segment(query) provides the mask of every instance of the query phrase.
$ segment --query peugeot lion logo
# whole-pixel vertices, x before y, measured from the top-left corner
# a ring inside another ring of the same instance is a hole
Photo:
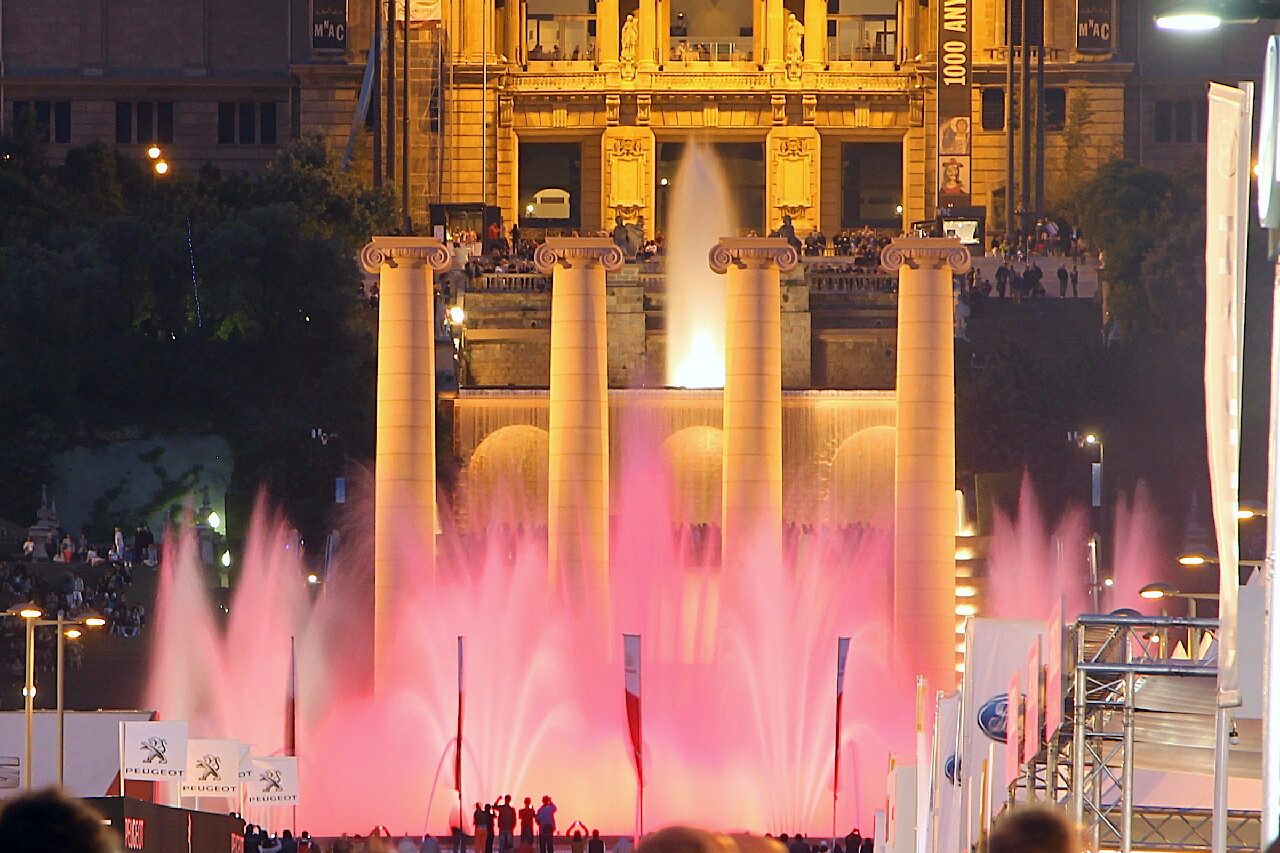
[[[260,776],[260,781],[267,783],[262,790],[264,794],[273,791],[278,791],[283,792],[280,772],[276,770],[265,770]]]
[[[993,696],[980,706],[976,715],[978,724],[983,733],[993,740],[1002,743],[1007,742],[1008,693],[1001,693]]]
[[[202,772],[197,781],[221,781],[220,771],[220,759],[217,755],[207,754],[196,762],[197,768]]]
[[[167,739],[160,737],[150,737],[141,743],[140,747],[146,754],[142,763],[152,763],[167,764],[167,759],[166,755],[167,747]]]

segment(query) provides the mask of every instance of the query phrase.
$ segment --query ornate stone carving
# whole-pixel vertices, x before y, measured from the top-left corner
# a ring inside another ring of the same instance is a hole
[[[972,260],[969,250],[955,238],[897,238],[882,251],[880,263],[888,272],[896,272],[902,265],[914,270],[926,265],[935,269],[949,268],[952,274],[962,274],[970,269]]]
[[[553,238],[548,239],[535,249],[533,262],[542,273],[551,273],[557,264],[567,269],[576,266],[601,266],[608,272],[614,272],[621,268],[625,261],[624,252],[609,238]]]
[[[435,238],[417,237],[377,236],[362,248],[359,257],[363,269],[369,273],[378,273],[384,263],[392,268],[405,264],[411,266],[424,266],[436,272],[447,270],[451,264],[451,254],[441,241]]]
[[[720,274],[725,274],[730,266],[742,268],[767,266],[772,264],[784,272],[794,269],[799,261],[798,253],[785,239],[775,238],[721,238],[721,239],[709,252],[709,264],[712,270]]]
[[[651,104],[651,95],[642,93],[636,95],[636,121],[637,125],[644,126],[650,124]]]
[[[636,221],[646,213],[651,201],[653,174],[653,135],[648,128],[616,127],[606,131],[603,138],[603,155],[606,227],[612,227],[614,217],[621,216],[627,221]]]
[[[608,93],[605,98],[606,123],[610,126],[618,126],[620,119],[620,95],[617,93]]]
[[[818,191],[818,176],[817,139],[815,131],[807,128],[780,128],[773,131],[770,144],[773,152],[771,167],[771,206],[782,215],[789,215],[796,219],[805,219],[814,206]]]
[[[772,120],[775,125],[781,125],[786,123],[786,98],[784,94],[780,93],[776,93],[771,95]]]
[[[802,95],[803,122],[805,125],[812,126],[816,124],[817,101],[817,94],[806,93]]]

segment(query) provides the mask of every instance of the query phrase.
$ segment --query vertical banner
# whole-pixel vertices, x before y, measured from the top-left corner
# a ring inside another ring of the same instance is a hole
[[[284,748],[286,755],[297,756],[297,685],[298,681],[296,639],[291,636],[290,641],[290,666],[287,689]]]
[[[942,0],[938,3],[937,114],[937,207],[969,206],[971,202],[972,126],[972,0]]]
[[[1008,687],[1010,676],[1026,664],[1026,651],[1034,639],[1044,634],[1046,623],[1030,620],[969,618],[966,628],[966,665],[962,689],[963,703],[960,729],[962,777],[974,780],[970,796],[981,796],[995,785],[995,779],[1003,779],[1008,717],[1011,709]],[[968,813],[974,814],[979,805],[971,800],[963,806]],[[961,849],[966,849],[977,839],[972,836],[961,840]],[[979,782],[983,765],[990,758],[987,778]],[[976,820],[970,831],[981,828]],[[993,747],[989,755],[988,744]]]
[[[1042,639],[1038,637],[1033,640],[1027,660],[1024,713],[1022,763],[1030,763],[1039,752],[1043,742],[1044,732],[1042,711],[1043,701]]]
[[[1113,52],[1114,12],[1114,0],[1077,0],[1076,39],[1076,51],[1083,54],[1108,54]]]
[[[835,699],[835,733],[834,756],[833,797],[837,799],[840,788],[840,772],[842,729],[842,711],[844,684],[844,676],[850,639],[846,637],[839,637],[837,647],[836,688]],[[833,805],[833,823],[835,815]]]
[[[189,739],[188,744],[185,777],[182,782],[180,792],[182,797],[237,797],[240,790],[240,741],[233,739]]]
[[[457,662],[458,666],[457,677],[458,690],[454,764],[454,790],[459,794],[459,803],[461,808],[462,776],[463,737],[464,700],[464,649],[465,639],[462,635],[457,640]],[[466,816],[460,812],[460,821]]]
[[[299,795],[297,758],[292,756],[278,756],[276,757],[253,757],[253,774],[246,784],[245,799],[247,803],[278,805],[298,805]]]
[[[641,688],[641,639],[639,635],[624,635],[624,675],[625,707],[634,763],[639,787],[643,789],[643,748],[640,692]]]
[[[1022,763],[1023,691],[1023,672],[1019,670],[1014,672],[1007,686],[1006,741],[1004,751],[1004,766],[995,771],[1000,782],[999,788],[1006,789],[1013,785],[1021,775]],[[992,802],[992,814],[996,811],[995,801]]]
[[[345,52],[347,48],[347,35],[348,13],[347,0],[312,0],[312,23],[311,42],[313,51],[324,52]]]
[[[1247,209],[1251,168],[1252,85],[1236,88],[1211,82],[1208,97],[1208,139],[1206,173],[1206,234],[1205,405],[1210,484],[1220,571],[1218,686],[1220,708],[1240,705],[1237,658],[1237,619],[1239,573],[1238,492],[1241,377],[1242,371]]]
[[[122,779],[158,781],[180,781],[184,779],[187,759],[188,725],[187,721],[120,722],[121,763]]]
[[[957,692],[938,695],[934,729],[932,786],[929,821],[930,825],[928,853],[959,853],[961,846],[961,784],[959,744],[958,740],[961,703],[961,693]]]
[[[931,826],[929,819],[932,797],[932,770],[933,766],[930,739],[931,732],[928,728],[927,702],[928,692],[927,681],[924,676],[917,675],[916,739],[915,810],[914,818],[915,834],[914,853],[927,853]],[[836,833],[833,828],[833,842]]]
[[[1064,662],[1066,643],[1064,628],[1064,600],[1060,597],[1052,612],[1045,638],[1044,673],[1045,684],[1043,705],[1044,711],[1044,730],[1047,737],[1052,737],[1057,731],[1063,721],[1064,709]]]

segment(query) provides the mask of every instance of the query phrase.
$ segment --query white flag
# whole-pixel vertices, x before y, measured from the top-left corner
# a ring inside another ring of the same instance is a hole
[[[965,670],[962,693],[963,703],[960,727],[962,778],[974,780],[973,786],[964,788],[972,796],[981,793],[982,765],[991,756],[990,778],[1003,777],[1005,743],[1009,709],[1008,687],[1011,676],[1025,666],[1028,649],[1033,641],[1045,633],[1046,623],[1032,620],[969,618],[966,628]],[[961,847],[967,848],[978,839],[969,837]],[[978,805],[971,801],[964,808],[972,812]],[[988,744],[994,745],[994,755],[989,755]]]
[[[957,853],[966,846],[961,837],[961,783],[959,741],[959,719],[961,704],[961,695],[958,691],[938,697],[935,725],[933,784],[933,800],[931,820],[933,827],[929,848],[932,853]]]
[[[246,802],[279,805],[298,805],[298,781],[297,758],[292,756],[264,758],[254,756],[252,776],[245,785]]]
[[[184,778],[187,758],[188,725],[187,721],[141,721],[120,723],[120,741],[122,778],[127,780],[180,781]]]
[[[188,744],[185,780],[181,784],[181,796],[186,797],[203,797],[207,796],[234,797],[238,795],[240,787],[239,773],[240,753],[240,742],[234,739],[189,739]]]
[[[1210,83],[1208,98],[1208,138],[1206,172],[1205,414],[1211,494],[1220,572],[1218,679],[1220,707],[1231,707],[1240,704],[1236,654],[1239,540],[1237,508],[1240,453],[1240,407],[1243,353],[1247,212],[1251,166],[1252,85],[1246,82],[1243,89]]]

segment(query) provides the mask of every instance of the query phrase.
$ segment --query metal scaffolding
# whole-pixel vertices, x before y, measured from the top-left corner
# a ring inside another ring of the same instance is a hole
[[[1062,723],[1046,733],[1045,741],[1008,791],[1010,805],[1021,800],[1043,799],[1065,805],[1081,827],[1086,849],[1132,853],[1133,849],[1167,851],[1209,850],[1211,845],[1212,811],[1139,805],[1134,802],[1135,718],[1142,686],[1156,678],[1216,680],[1217,670],[1214,655],[1197,656],[1205,634],[1217,630],[1217,619],[1151,617],[1136,615],[1083,615],[1064,632]],[[1260,831],[1257,811],[1230,811],[1228,825],[1228,850],[1258,850]],[[1172,650],[1181,643],[1190,651],[1190,659],[1174,657]]]

